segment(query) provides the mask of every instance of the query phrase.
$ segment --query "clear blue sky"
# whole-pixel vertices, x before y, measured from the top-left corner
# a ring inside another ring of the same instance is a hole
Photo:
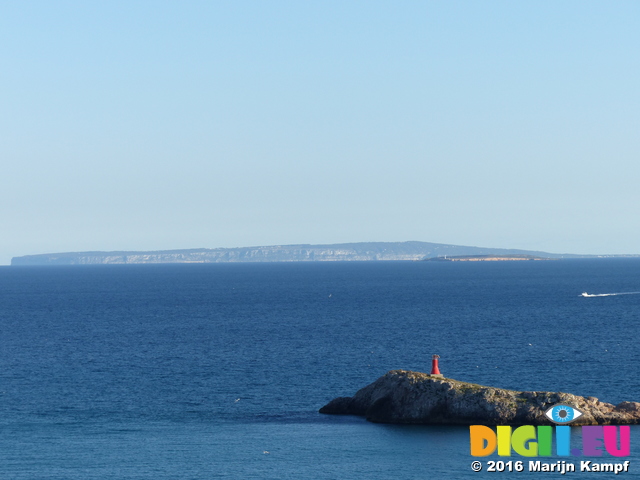
[[[12,256],[62,251],[135,250],[304,243],[413,240],[576,253],[640,253],[640,2],[345,1],[153,1],[1,1],[0,6],[0,229],[0,264],[7,264]]]

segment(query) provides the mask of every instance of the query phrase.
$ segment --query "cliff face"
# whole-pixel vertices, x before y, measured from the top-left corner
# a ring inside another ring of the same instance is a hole
[[[577,408],[584,414],[570,425],[623,425],[640,423],[640,402],[622,402],[616,406],[601,402],[595,397],[582,397],[562,392],[521,392],[477,385],[446,378],[435,378],[423,373],[399,370],[389,372],[371,384],[358,391],[353,397],[338,397],[320,409],[320,413],[331,414],[345,414],[365,416],[367,420],[380,423],[413,424],[504,425],[554,425],[543,413],[553,405],[561,402]]]
[[[100,264],[138,264],[161,263],[214,263],[237,262],[288,262],[311,261],[360,261],[383,260],[421,260],[424,256],[419,253],[411,253],[399,252],[391,250],[386,252],[368,251],[360,251],[355,249],[341,248],[283,247],[264,247],[228,249],[207,249],[188,251],[148,252],[97,252],[54,254],[34,255],[22,257],[17,257],[12,260],[12,265],[41,264],[75,264],[79,265]]]

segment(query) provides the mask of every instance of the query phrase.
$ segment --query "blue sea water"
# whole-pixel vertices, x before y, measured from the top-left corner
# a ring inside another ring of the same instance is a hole
[[[466,427],[373,425],[357,417],[320,415],[317,410],[334,397],[350,395],[393,368],[429,371],[431,354],[439,353],[442,372],[450,378],[511,389],[561,391],[594,396],[611,403],[640,399],[639,356],[640,294],[585,298],[580,293],[640,292],[640,259],[595,259],[539,262],[452,263],[400,262],[29,267],[0,267],[0,478],[15,479],[297,479],[478,478],[529,474],[472,472],[468,432]],[[631,430],[631,477],[640,473],[640,427]],[[592,478],[594,474],[569,473],[573,477]]]

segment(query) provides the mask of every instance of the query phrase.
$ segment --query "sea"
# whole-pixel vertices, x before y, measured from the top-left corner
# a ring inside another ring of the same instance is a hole
[[[432,354],[440,354],[440,369],[447,378],[516,390],[559,391],[596,397],[605,402],[640,401],[640,258],[602,258],[547,261],[463,262],[342,262],[0,267],[0,479],[399,479],[527,477],[562,478],[612,478],[613,474],[589,472],[530,473],[526,457],[471,457],[468,426],[375,425],[357,416],[321,415],[317,410],[337,396],[349,396],[392,369],[430,371]],[[617,476],[640,477],[640,427],[632,426],[630,457],[536,457],[543,462],[630,462],[630,470]],[[524,461],[524,471],[488,472],[489,461]],[[470,469],[474,460],[483,462],[480,473]],[[582,293],[607,296],[582,297]]]

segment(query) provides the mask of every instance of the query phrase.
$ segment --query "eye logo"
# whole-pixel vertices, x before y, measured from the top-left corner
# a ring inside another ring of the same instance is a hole
[[[570,423],[578,418],[584,414],[576,408],[563,404],[556,404],[551,407],[545,412],[545,416],[553,422],[559,424],[566,424]]]

